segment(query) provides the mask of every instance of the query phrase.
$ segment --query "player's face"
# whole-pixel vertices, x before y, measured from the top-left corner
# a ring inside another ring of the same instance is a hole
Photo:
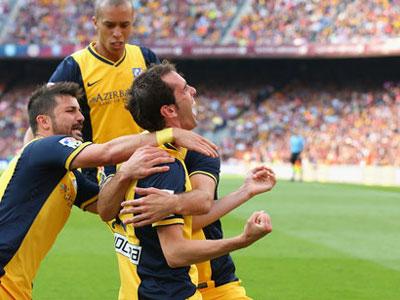
[[[197,124],[195,106],[195,102],[194,97],[196,94],[196,89],[193,87],[187,84],[186,80],[176,72],[171,72],[167,74],[161,78],[173,89],[176,103],[177,113],[177,120],[179,123],[181,128],[191,130],[195,128]]]
[[[124,3],[120,5],[104,5],[97,17],[93,17],[93,21],[97,31],[98,36],[98,40],[96,43],[96,50],[103,56],[113,61],[117,61],[124,55],[125,45],[128,41],[132,31],[133,19],[133,7],[128,3]]]
[[[80,110],[79,104],[76,98],[68,95],[64,95],[56,97],[57,105],[53,111],[53,116],[51,117],[51,121],[53,134],[68,135],[82,141],[82,131],[84,118]]]

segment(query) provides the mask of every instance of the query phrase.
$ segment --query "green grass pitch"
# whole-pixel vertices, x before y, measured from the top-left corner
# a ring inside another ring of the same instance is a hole
[[[273,191],[253,199],[222,220],[226,237],[235,235],[241,231],[246,220],[253,211],[262,209],[269,212],[273,221],[273,233],[250,247],[234,252],[233,256],[237,266],[237,274],[241,279],[249,295],[257,300],[270,299],[322,300],[355,299],[400,299],[400,188],[390,188],[366,187],[351,185],[304,183],[295,183],[280,180]],[[42,265],[34,284],[33,299],[117,299],[119,282],[116,259],[112,245],[113,238],[107,227],[96,216],[74,209],[67,225]],[[224,195],[241,184],[242,179],[223,177],[220,188],[220,195]]]

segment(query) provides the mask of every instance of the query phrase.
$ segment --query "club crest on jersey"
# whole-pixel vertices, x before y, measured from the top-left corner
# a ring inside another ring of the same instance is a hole
[[[142,70],[142,68],[132,68],[132,70],[134,78],[136,78],[141,74]]]
[[[75,139],[71,137],[66,137],[62,139],[58,142],[61,144],[64,146],[66,146],[75,149],[79,147],[82,143],[82,142]]]

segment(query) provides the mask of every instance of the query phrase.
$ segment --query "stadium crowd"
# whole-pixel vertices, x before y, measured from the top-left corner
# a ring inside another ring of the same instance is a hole
[[[161,0],[156,1],[136,1],[137,14],[142,17],[137,18],[134,26],[135,30],[135,40],[140,43],[149,44],[167,44],[171,45],[188,43],[203,44],[217,44],[230,24],[230,22],[235,15],[243,0],[218,0],[214,1],[198,0],[175,1]]]
[[[242,18],[240,23],[234,32],[234,40],[241,45],[254,44],[274,45],[289,44],[301,45],[307,43],[317,43],[328,44],[368,42],[390,38],[398,38],[400,31],[400,1],[396,0],[343,0],[339,1],[325,0],[318,1],[296,0],[279,0],[275,1],[253,0],[250,11]]]
[[[93,9],[93,1],[89,0],[61,0],[57,1],[43,0],[19,0],[20,9],[13,25],[7,28],[6,36],[2,43],[14,43],[20,45],[24,45],[35,44],[45,46],[49,46],[66,45],[70,44],[75,45],[87,45],[94,33],[94,29],[91,20]]]
[[[400,166],[400,83],[386,82],[380,89],[367,89],[309,86],[299,83],[293,83],[276,90],[271,87],[254,87],[239,91],[225,88],[213,89],[199,88],[198,106],[199,132],[219,144],[223,161],[233,161],[237,160],[265,162],[288,162],[290,156],[289,139],[292,129],[297,128],[306,140],[306,148],[302,157],[311,163],[320,164],[381,165],[391,165]],[[14,89],[4,94],[0,101],[0,159],[9,159],[22,145],[23,135],[27,127],[26,106],[29,93],[33,87]]]
[[[289,139],[292,130],[297,128],[307,141],[303,157],[311,163],[320,164],[380,165],[393,165],[400,166],[400,119],[400,85],[388,82],[379,90],[366,90],[308,87],[301,84],[292,84],[280,90],[275,91],[260,101],[254,101],[255,90],[250,90],[245,93],[237,94],[226,91],[215,93],[210,92],[200,97],[201,107],[199,111],[200,129],[201,133],[214,139],[220,146],[224,160],[238,159],[248,161],[287,162],[290,156]]]
[[[134,24],[134,43],[166,44],[173,45],[177,43],[196,43],[215,44],[219,42],[224,32],[229,26],[230,22],[244,0],[218,0],[214,1],[198,0],[172,1],[163,0],[151,1],[135,0],[134,4],[137,17]],[[21,7],[15,21],[15,26],[9,28],[3,43],[15,43],[21,45],[37,44],[43,46],[66,45],[75,45],[79,47],[85,47],[90,41],[90,37],[94,35],[94,28],[90,21],[93,13],[93,1],[89,0],[80,1],[76,0],[69,1],[65,0],[56,1],[42,0],[22,0]]]
[[[28,127],[27,107],[28,98],[33,89],[33,86],[22,87],[3,93],[5,89],[5,84],[0,84],[0,160],[10,160],[19,149],[21,148],[23,139],[25,132]]]
[[[333,1],[279,0],[275,1],[257,0],[218,0],[214,1],[198,0],[187,0],[171,1],[163,0],[151,1],[135,0],[134,4],[137,15],[134,26],[134,38],[132,42],[151,45],[202,44],[214,45],[222,43],[222,37],[228,35],[226,41],[242,45],[255,44],[264,44],[273,45],[290,44],[301,45],[307,43],[351,43],[368,42],[390,38],[397,38],[400,33],[400,0],[355,0]],[[86,46],[94,34],[94,29],[90,21],[93,9],[93,1],[89,0],[54,1],[44,0],[19,0],[20,9],[12,25],[8,29],[2,43],[16,43],[21,45],[36,44],[45,46],[64,45],[75,45],[80,48]],[[9,5],[7,0],[0,0],[0,9],[7,13]],[[240,22],[232,22],[236,17],[241,17]]]

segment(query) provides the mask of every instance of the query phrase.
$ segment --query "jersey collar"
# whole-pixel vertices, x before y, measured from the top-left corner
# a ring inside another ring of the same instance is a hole
[[[89,44],[88,49],[91,54],[99,60],[105,63],[116,67],[120,65],[124,60],[126,56],[126,48],[125,46],[124,53],[120,59],[118,61],[114,62],[99,54],[95,49],[94,44],[96,42],[93,42]]]

